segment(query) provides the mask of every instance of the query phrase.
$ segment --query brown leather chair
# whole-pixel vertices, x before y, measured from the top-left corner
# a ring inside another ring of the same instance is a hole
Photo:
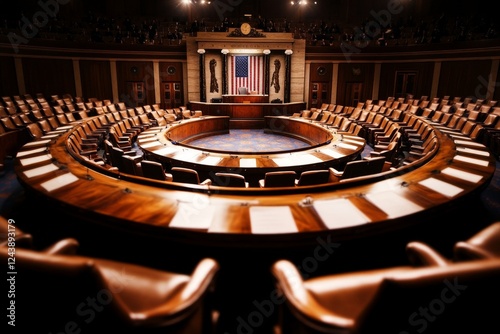
[[[215,178],[214,183],[219,186],[232,187],[239,187],[248,188],[250,183],[246,182],[246,181],[244,176],[239,174],[233,173],[227,173],[219,172],[215,174]]]
[[[443,265],[432,265],[415,267],[408,265],[312,277],[304,279],[298,268],[289,260],[279,260],[272,265],[272,272],[279,292],[283,294],[281,307],[282,315],[280,322],[283,334],[292,333],[415,333],[420,332],[441,334],[447,332],[487,333],[498,326],[500,287],[500,259],[484,259]]]
[[[192,272],[188,274],[166,271],[123,262],[84,256],[56,254],[19,248],[16,251],[16,272],[15,280],[16,294],[16,330],[27,332],[58,332],[70,329],[74,332],[107,333],[111,331],[119,333],[187,333],[192,334],[212,332],[210,319],[211,309],[206,301],[215,283],[215,277],[219,267],[215,259],[205,258],[199,261]],[[0,247],[0,260],[6,264],[10,256],[5,247]]]
[[[328,169],[324,169],[326,170],[313,170],[305,171],[301,173],[299,179],[295,179],[295,185],[298,186],[305,186],[316,185],[320,184],[327,183],[329,179],[330,173]]]
[[[4,217],[0,215],[0,247],[16,247],[31,248],[33,244],[33,239],[31,234],[26,233],[15,224],[15,220],[11,220]]]
[[[145,177],[163,181],[172,181],[173,179],[173,175],[169,173],[166,172],[163,166],[160,162],[148,160],[141,160],[140,162],[142,175]]]
[[[483,229],[465,241],[459,241],[454,246],[454,255],[457,260],[467,260],[487,258],[500,258],[500,220],[499,222],[495,222]]]
[[[173,178],[173,182],[189,183],[192,184],[210,185],[213,182],[209,179],[206,179],[202,182],[200,182],[200,179],[197,171],[192,169],[181,167],[172,167],[171,169],[171,173]]]
[[[375,157],[368,159],[355,160],[347,162],[345,166],[344,170],[340,171],[332,167],[329,168],[330,172],[330,181],[335,182],[339,182],[342,180],[375,174],[382,172],[383,170],[386,158],[383,156]]]
[[[295,180],[297,175],[295,171],[276,171],[274,172],[266,172],[264,179],[259,179],[259,186],[262,188],[267,187],[265,188],[272,187],[295,187]]]

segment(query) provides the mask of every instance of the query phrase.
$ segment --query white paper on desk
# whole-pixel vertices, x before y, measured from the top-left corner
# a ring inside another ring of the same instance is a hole
[[[340,158],[345,156],[345,155],[338,152],[332,149],[322,149],[320,152],[324,154],[328,155],[334,158]]]
[[[303,155],[299,155],[294,158],[296,164],[307,164],[322,163],[323,161],[323,160],[311,154],[301,154]]]
[[[445,196],[449,197],[453,197],[463,191],[463,189],[454,185],[431,177],[420,182],[418,183],[428,188]]]
[[[24,147],[28,147],[42,145],[48,144],[50,141],[50,139],[45,139],[47,140],[38,140],[25,144]]]
[[[455,144],[460,145],[474,146],[479,147],[486,147],[483,144],[472,141],[462,140],[454,140]]]
[[[294,159],[290,157],[291,158],[273,158],[272,160],[280,167],[291,166],[295,165],[295,161]]]
[[[59,169],[56,165],[52,164],[48,164],[48,165],[43,166],[28,170],[24,171],[24,174],[29,178],[38,176],[49,173],[50,172],[55,171]]]
[[[189,150],[185,151],[177,151],[179,152],[175,155],[175,159],[178,160],[193,162],[195,162],[200,152],[196,151]]]
[[[314,201],[313,207],[324,223],[329,229],[340,228],[358,225],[370,222],[370,219],[363,214],[352,202],[347,199],[341,198],[339,199]]]
[[[470,182],[474,183],[478,183],[483,177],[479,175],[473,173],[467,172],[450,167],[448,167],[440,171],[444,174],[457,178]]]
[[[345,142],[341,142],[336,145],[339,147],[340,147],[348,149],[354,150],[358,149],[358,146],[353,145],[344,143]]]
[[[158,136],[155,134],[157,133],[144,133],[146,134],[142,134],[138,135],[138,139],[142,139],[154,137]]]
[[[26,151],[19,151],[17,154],[17,156],[18,158],[24,156],[39,153],[46,151],[48,149],[45,147],[42,147],[38,148]]]
[[[483,150],[479,150],[466,147],[457,147],[457,151],[465,153],[467,153],[484,156],[489,157],[490,155],[491,154],[487,151]]]
[[[143,144],[145,145],[141,144],[139,145],[143,148],[149,148],[154,147],[160,145],[162,145],[161,142],[157,141],[153,141],[155,142],[150,142]]]
[[[146,143],[156,141],[158,141],[158,138],[155,136],[150,136],[152,137],[142,138],[139,140],[142,146],[142,143]]]
[[[424,208],[392,191],[388,191],[384,192],[367,194],[366,197],[368,200],[378,207],[388,215],[388,218],[392,218],[411,214],[423,210]]]
[[[486,166],[485,167],[489,165],[489,162],[490,161],[473,158],[457,155],[452,159],[455,161],[465,162],[467,163],[474,164],[482,166]]]
[[[239,161],[239,166],[243,168],[253,168],[257,167],[256,160],[255,158],[241,158]]]
[[[249,209],[251,225],[251,230],[253,234],[263,234],[286,233],[292,233],[299,232],[289,206],[253,206]]]
[[[156,154],[165,156],[176,152],[179,150],[175,147],[165,147],[160,149],[155,150],[151,151]]]
[[[66,174],[61,175],[54,178],[41,184],[41,187],[45,189],[46,191],[50,192],[54,190],[58,189],[74,182],[78,180],[78,178],[74,175],[70,173],[66,173]]]
[[[26,166],[37,163],[47,161],[53,158],[52,157],[50,154],[43,154],[45,155],[36,156],[31,158],[27,158],[21,159],[19,160],[21,164],[21,165]]]
[[[215,211],[215,206],[211,205],[205,205],[200,208],[191,203],[186,203],[182,202],[178,204],[178,208],[176,213],[169,225],[169,227],[183,228],[188,229],[208,229],[212,223],[214,217]]]
[[[218,165],[218,163],[223,159],[220,157],[212,156],[208,156],[200,162],[203,164],[214,166]]]

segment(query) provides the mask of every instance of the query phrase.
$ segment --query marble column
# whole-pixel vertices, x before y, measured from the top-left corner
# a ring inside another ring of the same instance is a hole
[[[199,72],[200,92],[200,102],[206,102],[206,90],[205,69],[205,50],[203,49],[198,49],[197,51],[199,55]]]
[[[293,51],[289,49],[285,51],[285,84],[284,99],[284,103],[289,103],[290,101],[290,97],[291,77],[291,56],[293,53]]]
[[[228,94],[228,81],[227,72],[228,74],[227,65],[227,55],[229,51],[230,50],[224,49],[221,50],[222,56],[222,95],[224,95]]]

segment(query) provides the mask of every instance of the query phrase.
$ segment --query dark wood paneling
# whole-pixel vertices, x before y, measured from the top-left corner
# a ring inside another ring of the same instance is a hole
[[[81,60],[80,65],[82,92],[84,98],[96,98],[102,100],[112,98],[112,85],[110,63],[107,61],[85,60]]]
[[[344,105],[349,105],[346,101],[346,83],[363,83],[363,90],[360,97],[361,100],[366,100],[371,99],[372,90],[373,90],[374,64],[357,64],[346,63],[339,65],[338,83],[339,83],[337,90],[337,104]]]
[[[166,81],[170,82],[175,81],[182,82],[183,80],[183,71],[182,62],[161,62],[159,65],[160,77],[160,81]]]
[[[14,59],[10,57],[0,57],[0,94],[3,96],[10,96],[19,94],[17,78],[16,74],[15,67]]]
[[[394,96],[396,71],[413,71],[417,73],[414,96],[418,98],[423,95],[430,95],[432,84],[434,66],[434,62],[415,62],[411,63],[388,63],[382,64],[381,70],[379,91],[378,98],[384,99],[390,96]]]
[[[127,82],[143,82],[145,89],[145,97],[144,104],[155,104],[154,70],[153,63],[144,61],[120,61],[116,63],[117,73],[117,82],[119,94],[119,100],[124,102],[128,105],[130,105],[130,100],[131,92],[128,91],[127,86]]]
[[[68,59],[52,59],[30,58],[22,58],[23,68],[26,92],[33,95],[37,93],[42,93],[46,96],[67,94],[76,95],[74,74],[72,61]]]
[[[331,83],[332,77],[333,64],[331,63],[311,63],[310,68],[310,81],[313,82],[327,82]],[[324,69],[324,72],[323,72],[319,70],[320,68]],[[320,73],[324,73],[325,74],[320,74]]]
[[[485,99],[486,97],[489,75],[491,68],[491,60],[474,60],[472,61],[453,61],[443,62],[441,66],[439,89],[438,90],[437,96],[440,97],[447,95],[466,97],[472,97],[475,99]]]

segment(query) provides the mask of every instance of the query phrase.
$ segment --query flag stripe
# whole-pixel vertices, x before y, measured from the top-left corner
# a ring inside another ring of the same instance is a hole
[[[247,87],[248,91],[254,91],[262,95],[263,85],[262,79],[263,77],[263,57],[259,56],[232,56],[229,65],[229,73],[230,73],[228,82],[229,86],[228,93],[234,95],[238,94],[238,87]],[[243,65],[247,67],[243,69],[237,68]]]

